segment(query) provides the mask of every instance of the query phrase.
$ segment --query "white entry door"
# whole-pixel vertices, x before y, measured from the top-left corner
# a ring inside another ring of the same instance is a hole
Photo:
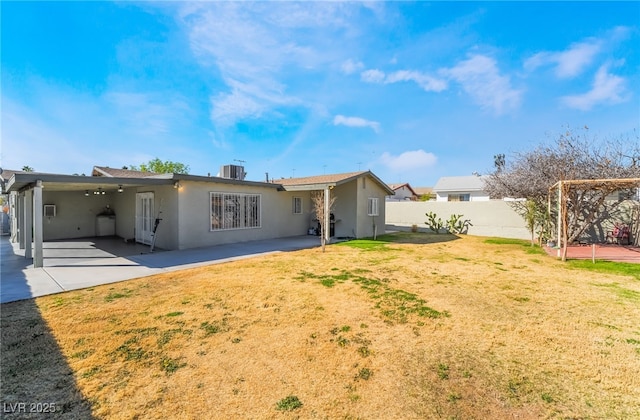
[[[149,245],[152,243],[153,232],[153,228],[155,220],[154,213],[154,194],[150,191],[145,193],[136,193],[136,209],[135,232],[135,238],[137,242]]]

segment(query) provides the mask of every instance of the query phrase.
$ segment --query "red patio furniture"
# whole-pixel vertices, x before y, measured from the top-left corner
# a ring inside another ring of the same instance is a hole
[[[612,231],[607,232],[607,243],[613,243],[621,245],[629,245],[630,241],[630,230],[629,226],[621,224],[616,223]]]

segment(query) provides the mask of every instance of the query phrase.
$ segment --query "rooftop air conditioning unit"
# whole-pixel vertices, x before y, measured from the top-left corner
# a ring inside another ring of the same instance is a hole
[[[222,178],[232,179],[239,180],[245,180],[246,173],[243,166],[235,165],[223,165],[220,169],[220,173]]]

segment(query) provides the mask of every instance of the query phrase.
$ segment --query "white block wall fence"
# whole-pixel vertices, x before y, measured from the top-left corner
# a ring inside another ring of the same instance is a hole
[[[490,201],[446,202],[427,201],[422,202],[400,201],[402,202],[386,201],[386,224],[387,230],[409,230],[413,224],[417,225],[420,231],[428,231],[426,223],[427,219],[426,213],[433,212],[444,221],[449,219],[451,214],[462,214],[464,219],[469,219],[472,224],[469,229],[468,234],[477,236],[498,237],[520,239],[530,239],[530,234],[526,227],[524,219],[511,208],[508,203],[500,200]]]

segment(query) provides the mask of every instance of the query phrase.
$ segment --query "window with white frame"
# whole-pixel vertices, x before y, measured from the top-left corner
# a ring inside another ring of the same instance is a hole
[[[301,197],[293,197],[293,214],[303,214],[302,199]]]
[[[261,228],[261,196],[257,194],[210,192],[211,210],[211,231],[254,228]]]
[[[368,216],[379,216],[378,198],[368,198],[368,207],[367,212]]]
[[[448,197],[448,201],[452,202],[469,201],[470,201],[470,194],[449,194]]]

